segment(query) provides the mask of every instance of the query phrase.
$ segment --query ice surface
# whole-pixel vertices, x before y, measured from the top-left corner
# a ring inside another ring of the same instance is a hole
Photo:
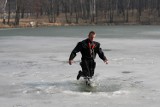
[[[75,62],[71,67],[67,62],[71,51],[74,47],[78,41],[86,38],[76,36],[76,37],[35,36],[7,36],[3,35],[5,36],[0,36],[0,101],[2,107],[76,107],[83,107],[81,106],[90,107],[159,107],[160,103],[160,71],[160,55],[159,57],[160,49],[160,44],[159,39],[148,39],[143,38],[139,39],[135,38],[109,38],[101,36],[96,38],[95,40],[101,43],[101,47],[109,60],[109,65],[104,64],[102,60],[101,61],[97,55],[96,59],[97,65],[94,78],[92,79],[94,86],[92,87],[86,87],[83,80],[77,81],[76,76],[80,68],[79,64],[81,55],[79,53],[75,59]],[[147,34],[141,32],[137,32],[137,34],[141,34],[145,35]],[[153,32],[148,31],[150,35]],[[5,29],[6,33],[8,31]]]

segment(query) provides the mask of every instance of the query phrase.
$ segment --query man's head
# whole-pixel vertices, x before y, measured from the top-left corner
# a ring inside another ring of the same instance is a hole
[[[90,31],[88,37],[89,40],[92,41],[94,41],[92,40],[96,37],[96,33],[94,31]]]

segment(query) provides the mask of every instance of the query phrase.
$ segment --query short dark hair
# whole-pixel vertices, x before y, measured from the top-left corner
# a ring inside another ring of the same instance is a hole
[[[94,31],[90,31],[88,36],[95,35],[95,32]]]

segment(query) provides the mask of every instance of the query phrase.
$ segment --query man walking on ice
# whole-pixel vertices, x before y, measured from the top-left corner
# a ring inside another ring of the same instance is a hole
[[[92,78],[92,77],[94,74],[94,70],[96,66],[96,62],[93,60],[96,58],[96,54],[98,54],[101,59],[107,64],[108,64],[108,61],[104,54],[104,53],[101,48],[100,45],[101,44],[95,41],[93,41],[96,36],[96,33],[94,31],[90,31],[92,32],[89,32],[88,38],[79,42],[78,43],[71,53],[69,59],[69,64],[71,65],[73,62],[74,57],[75,59],[76,53],[81,52],[82,56],[80,64],[82,69],[82,71],[80,70],[77,76],[77,80],[79,80],[80,77],[83,77]]]

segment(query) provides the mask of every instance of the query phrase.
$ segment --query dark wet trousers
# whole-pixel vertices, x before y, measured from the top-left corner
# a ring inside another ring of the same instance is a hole
[[[88,60],[82,60],[82,62],[80,64],[82,69],[82,73],[83,77],[91,77],[91,79],[94,74],[94,70],[96,66],[96,62],[95,64],[94,60],[90,60],[86,59]]]

